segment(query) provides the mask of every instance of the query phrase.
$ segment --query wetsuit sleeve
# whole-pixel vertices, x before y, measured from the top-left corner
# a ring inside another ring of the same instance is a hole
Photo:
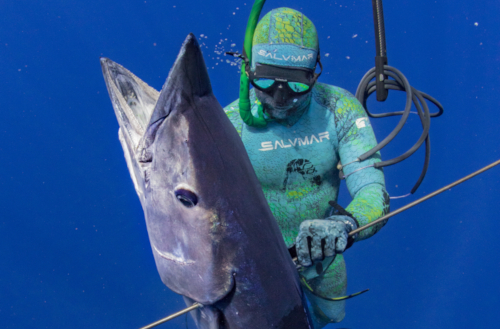
[[[362,154],[368,151],[377,144],[370,122],[364,109],[355,97],[349,94],[342,97],[337,101],[336,118],[336,126],[339,145],[338,153],[344,167],[343,172],[346,177],[347,187],[353,199],[346,210],[353,214],[361,227],[379,218],[389,212],[389,196],[385,188],[385,181],[383,171],[369,166],[381,161],[380,153],[378,152],[368,159],[362,162],[356,162],[349,164]],[[386,221],[360,232],[356,240],[359,241],[370,237],[383,227]]]

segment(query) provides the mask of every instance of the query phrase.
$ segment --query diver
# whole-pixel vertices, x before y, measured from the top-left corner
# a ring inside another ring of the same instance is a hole
[[[358,156],[378,145],[365,109],[354,96],[344,89],[316,81],[320,74],[315,72],[318,65],[322,69],[316,28],[308,18],[298,11],[288,8],[277,8],[266,14],[258,23],[253,38],[252,55],[248,75],[253,88],[250,93],[252,115],[257,116],[260,109],[267,124],[263,127],[256,127],[245,123],[240,113],[238,100],[225,107],[225,111],[241,137],[271,210],[276,219],[287,247],[293,257],[297,256],[300,264],[306,267],[315,265],[326,257],[335,256],[332,263],[322,274],[306,282],[318,294],[331,298],[345,295],[347,290],[347,278],[343,252],[354,243],[369,238],[382,228],[385,222],[365,230],[352,237],[347,237],[350,231],[374,221],[389,212],[389,196],[385,188],[384,174],[381,168],[373,168],[373,164],[381,161],[380,152],[363,161],[355,161]],[[309,302],[314,328],[321,328],[332,322],[339,322],[345,317],[345,301],[327,301],[304,289]],[[353,201],[341,212],[328,204],[338,199],[340,182],[344,178]]]

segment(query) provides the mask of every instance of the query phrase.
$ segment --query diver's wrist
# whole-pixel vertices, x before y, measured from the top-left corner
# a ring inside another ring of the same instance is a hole
[[[333,221],[338,221],[344,223],[344,224],[346,228],[346,232],[349,233],[358,228],[358,226],[357,221],[353,218],[348,216],[342,215],[334,215],[327,218]],[[358,235],[358,233],[354,235],[349,237],[349,240],[353,240],[347,244],[350,246],[356,239]]]

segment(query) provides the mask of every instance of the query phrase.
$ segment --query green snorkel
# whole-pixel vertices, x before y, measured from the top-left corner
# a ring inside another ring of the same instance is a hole
[[[246,71],[247,69],[247,65],[251,65],[252,55],[253,36],[259,19],[260,14],[266,0],[256,0],[253,5],[246,28],[243,52],[244,59],[242,62],[240,82],[239,105],[240,116],[247,125],[255,127],[265,127],[267,123],[264,117],[262,105],[258,105],[258,117],[254,117],[251,112],[251,106],[249,96],[249,78]]]

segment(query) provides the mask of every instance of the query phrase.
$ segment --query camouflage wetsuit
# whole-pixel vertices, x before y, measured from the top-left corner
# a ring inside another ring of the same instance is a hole
[[[370,223],[389,211],[389,197],[385,189],[384,176],[382,170],[371,167],[356,171],[381,160],[379,152],[366,161],[348,164],[376,145],[376,140],[368,118],[361,104],[348,92],[340,88],[317,82],[307,95],[285,99],[257,90],[257,95],[264,98],[257,99],[255,89],[251,89],[252,114],[256,115],[256,109],[261,100],[268,111],[275,110],[273,100],[281,101],[291,108],[297,105],[301,108],[296,117],[298,121],[288,125],[278,121],[269,122],[265,128],[252,127],[244,123],[240,116],[238,100],[225,107],[225,111],[241,137],[271,209],[277,221],[288,249],[294,246],[302,221],[314,219],[323,219],[331,215],[330,200],[337,200],[340,182],[337,165],[340,160],[343,165],[348,189],[353,199],[346,209],[356,218],[360,226]],[[251,71],[255,70],[257,65],[268,65],[289,69],[312,70],[316,67],[319,50],[317,33],[313,23],[301,13],[289,8],[277,8],[265,15],[258,24],[253,39]],[[338,254],[323,276],[312,279],[309,283],[316,292],[329,297],[345,296],[347,285],[345,264],[342,254]],[[315,328],[320,328],[330,322],[337,322],[343,320],[345,302],[330,302],[315,297],[306,292],[313,309],[312,316]],[[357,237],[356,242],[365,239],[376,233],[384,225],[378,225],[361,232]]]

